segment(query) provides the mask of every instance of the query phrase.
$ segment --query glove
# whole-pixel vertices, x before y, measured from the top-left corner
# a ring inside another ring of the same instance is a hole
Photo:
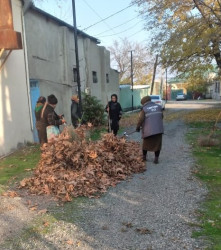
[[[140,128],[136,128],[136,132],[140,132]]]

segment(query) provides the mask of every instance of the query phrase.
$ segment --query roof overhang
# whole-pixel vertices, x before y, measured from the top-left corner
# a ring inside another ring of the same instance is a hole
[[[12,8],[11,4],[11,0],[1,0],[0,3],[0,49],[11,50],[22,49],[22,44],[21,33],[19,32],[14,31],[13,22]]]

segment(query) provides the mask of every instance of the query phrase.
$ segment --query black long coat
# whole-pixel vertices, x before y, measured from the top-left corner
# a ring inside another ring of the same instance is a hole
[[[119,120],[121,119],[122,113],[122,109],[120,103],[116,102],[110,101],[106,107],[106,111],[107,111],[107,107],[109,107],[109,116],[111,131],[113,131],[116,136],[118,129],[119,131]]]

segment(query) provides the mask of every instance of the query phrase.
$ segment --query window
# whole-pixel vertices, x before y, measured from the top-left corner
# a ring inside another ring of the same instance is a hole
[[[93,83],[97,83],[98,81],[97,76],[97,72],[96,71],[92,71],[93,81]]]
[[[74,83],[75,82],[77,82],[77,68],[73,68]]]
[[[106,74],[106,83],[109,83],[109,74]]]

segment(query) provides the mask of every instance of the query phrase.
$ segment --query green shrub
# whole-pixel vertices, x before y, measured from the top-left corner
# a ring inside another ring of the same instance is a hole
[[[93,124],[95,126],[99,126],[104,124],[105,122],[104,108],[100,101],[94,96],[92,96],[87,94],[83,94],[82,102],[82,106],[83,116],[82,118],[83,122],[89,122]]]

